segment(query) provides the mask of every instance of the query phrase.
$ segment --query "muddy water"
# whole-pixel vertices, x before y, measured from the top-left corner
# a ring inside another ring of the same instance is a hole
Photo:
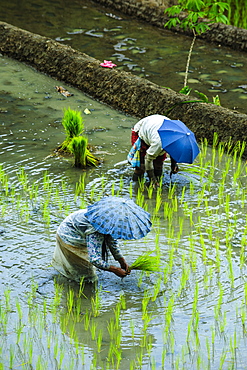
[[[66,138],[61,122],[63,114],[63,110],[69,107],[81,111],[85,125],[85,131],[90,142],[97,147],[96,154],[107,164],[115,163],[126,158],[126,150],[129,145],[130,128],[135,119],[115,111],[89,98],[77,90],[63,84],[38,73],[34,70],[10,59],[1,57],[1,122],[1,150],[1,155],[5,158],[1,162],[8,166],[25,165],[32,167],[33,160],[42,162],[44,167],[53,172],[61,163],[71,170],[72,161],[58,158],[54,167],[54,159],[49,158],[57,147]],[[67,98],[58,93],[55,88],[56,84],[65,87],[73,96]],[[122,142],[124,136],[127,141]],[[16,161],[15,155],[20,158]]]
[[[55,87],[61,83],[6,57],[0,57],[0,162],[9,178],[8,182],[9,196],[5,197],[5,190],[1,188],[0,260],[1,304],[4,300],[3,291],[9,289],[12,295],[9,325],[6,334],[1,320],[0,332],[1,344],[0,363],[10,368],[10,353],[16,350],[13,368],[38,368],[38,355],[45,359],[41,369],[52,369],[59,368],[55,353],[55,346],[50,346],[51,338],[64,354],[63,369],[84,368],[141,369],[220,369],[245,369],[246,365],[246,242],[247,238],[246,217],[246,162],[234,162],[232,157],[215,155],[215,161],[211,164],[215,152],[209,149],[195,160],[207,169],[203,177],[183,171],[172,179],[177,185],[174,195],[169,195],[169,163],[165,163],[164,185],[161,194],[162,204],[155,217],[152,231],[144,240],[124,242],[122,248],[128,263],[147,250],[161,249],[162,270],[161,274],[142,275],[134,271],[124,281],[103,271],[98,272],[101,303],[100,314],[92,321],[103,334],[103,343],[101,351],[97,353],[97,344],[82,319],[78,320],[72,315],[67,318],[69,289],[78,294],[78,287],[57,275],[50,265],[55,239],[55,231],[60,221],[69,213],[105,194],[117,193],[120,188],[122,195],[127,195],[130,191],[132,170],[125,165],[115,165],[125,159],[129,148],[129,135],[131,127],[136,120],[95,101],[69,86],[62,85],[75,95],[67,99],[56,92]],[[72,159],[53,156],[54,150],[65,138],[61,122],[63,111],[67,107],[80,110],[84,119],[86,132],[90,141],[104,161],[101,167],[84,172],[74,168]],[[74,16],[80,11],[93,11],[94,18],[105,19],[109,22],[120,22],[79,4],[73,13],[67,5],[67,18],[61,18],[60,27],[54,27],[58,15],[63,13],[66,4],[55,3],[54,11],[48,11],[48,4],[20,2],[18,8],[10,4],[4,5],[20,22],[24,23],[23,13],[18,10],[29,6],[29,19],[25,25],[38,28],[32,31],[44,34],[40,28],[52,30],[52,37],[64,37],[69,35],[63,27],[65,21],[73,19],[73,28],[80,26],[81,15],[76,24]],[[109,325],[122,295],[127,303],[120,312],[121,343],[117,350],[121,355],[120,365],[107,365],[111,344],[116,342],[110,338]],[[54,277],[59,278],[62,300],[55,312],[55,318],[49,316],[43,333],[40,328],[42,319],[31,319],[31,313],[42,316],[45,303],[53,316]],[[138,201],[144,200],[143,204],[154,216],[156,203],[156,192],[151,196],[145,188],[138,196],[138,189],[133,185],[133,197]],[[29,185],[36,184],[40,190],[37,198],[30,200],[29,193],[21,190],[19,168],[24,167]],[[15,335],[18,325],[15,303],[16,296],[20,301],[23,309],[24,325],[24,338],[18,341]],[[88,298],[76,299],[75,308],[81,303],[81,319],[91,307],[90,296],[95,297],[93,287],[87,287],[86,294]],[[39,284],[33,306],[26,302],[33,280]],[[85,173],[85,191],[75,198],[75,185]],[[54,188],[51,192],[43,185],[44,171],[48,171]],[[25,351],[29,338],[35,349],[31,362]],[[105,38],[105,33],[103,38],[87,35],[88,43]],[[43,205],[48,200],[49,222]],[[143,308],[146,296],[150,297],[146,312]],[[145,322],[145,311],[151,321]],[[241,175],[233,179],[239,168]],[[84,34],[78,31],[71,38]],[[236,72],[240,67],[228,67]],[[87,107],[92,114],[83,113]],[[113,55],[109,53],[106,58],[111,60]],[[169,327],[169,311],[172,319]],[[132,23],[124,20],[130,28]]]
[[[106,59],[115,61],[119,68],[147,78],[158,84],[178,91],[183,87],[184,73],[191,39],[183,36],[174,34],[167,30],[158,30],[148,25],[102,8],[85,1],[77,1],[67,2],[59,0],[55,2],[41,0],[37,1],[15,1],[8,3],[1,2],[0,7],[1,20],[5,21],[35,33],[50,37],[88,54],[102,61]],[[207,95],[210,102],[214,96],[219,95],[222,105],[231,109],[236,109],[246,114],[246,104],[247,94],[246,79],[247,67],[245,54],[224,48],[219,45],[210,44],[197,40],[195,44],[190,66],[189,79],[188,83],[190,87]]]
[[[64,97],[56,91],[55,86],[61,84],[60,82],[38,73],[34,70],[20,63],[1,56],[1,63],[0,74],[1,82],[0,99],[1,103],[0,146],[0,162],[3,167],[10,177],[11,183],[16,184],[16,173],[21,166],[38,182],[42,181],[44,171],[48,171],[56,184],[63,180],[73,189],[83,172],[74,168],[73,158],[64,158],[54,154],[55,150],[65,140],[65,133],[61,122],[63,114],[63,110],[69,107],[81,111],[85,126],[85,132],[90,143],[95,146],[95,154],[103,161],[103,165],[98,168],[87,171],[85,182],[88,182],[113,168],[115,163],[125,160],[130,144],[130,129],[136,120],[118,112],[89,98],[77,90],[63,84],[73,95],[69,98]],[[12,285],[8,272],[9,260],[18,268],[19,263],[15,264],[15,253],[13,256],[11,248],[10,257],[6,253],[6,268],[2,282]],[[18,280],[21,287],[26,277],[29,281],[30,275],[20,274]],[[12,232],[19,238],[22,233],[15,228]],[[7,236],[12,244],[13,234],[8,231]],[[40,259],[40,248],[35,249]],[[16,278],[12,265],[11,274]],[[83,113],[87,109],[91,114]],[[25,225],[23,237],[25,241]],[[33,236],[29,242],[33,242]],[[43,255],[47,253],[46,248]]]
[[[9,365],[10,351],[21,350],[23,362],[31,363],[25,351],[27,337],[35,349],[31,364],[36,369],[38,355],[45,359],[42,369],[56,369],[55,348],[49,349],[50,335],[64,354],[63,368],[105,368],[111,345],[116,339],[111,339],[109,326],[122,296],[127,303],[118,320],[121,324],[121,344],[118,350],[122,357],[118,369],[140,368],[140,360],[144,369],[164,369],[171,369],[175,367],[189,369],[196,367],[200,359],[207,368],[218,369],[225,357],[223,369],[228,369],[229,361],[235,364],[244,364],[237,369],[244,369],[246,361],[244,320],[246,292],[246,255],[245,248],[247,236],[246,219],[246,165],[226,155],[222,157],[210,149],[197,158],[195,164],[199,165],[200,159],[206,171],[203,177],[182,171],[171,180],[178,185],[173,196],[169,194],[169,163],[165,163],[164,187],[161,194],[162,204],[155,217],[152,230],[144,240],[123,242],[122,247],[125,256],[129,263],[147,250],[160,249],[163,272],[158,274],[142,275],[135,271],[122,281],[114,275],[102,271],[98,272],[101,304],[99,316],[91,320],[103,334],[103,343],[101,351],[97,353],[97,345],[82,319],[87,311],[91,312],[91,298],[95,295],[93,287],[86,288],[87,298],[77,299],[74,306],[82,305],[80,318],[76,320],[74,315],[68,317],[69,290],[78,295],[78,287],[57,274],[50,265],[55,241],[55,231],[60,221],[69,213],[105,194],[118,193],[128,195],[132,185],[133,197],[155,215],[156,193],[151,196],[146,188],[138,194],[138,189],[131,182],[131,169],[125,165],[117,164],[125,159],[129,148],[129,136],[131,127],[136,120],[94,101],[75,89],[64,85],[74,95],[66,99],[53,88],[61,83],[6,57],[1,57],[0,70],[1,85],[0,142],[0,161],[8,177],[8,196],[1,187],[0,264],[1,293],[7,289],[11,291],[11,305],[17,297],[22,305],[25,334],[21,340],[15,337],[18,324],[16,307],[11,311],[7,335],[1,335],[3,352],[0,356],[1,363]],[[72,159],[53,156],[54,150],[65,138],[61,122],[63,109],[69,106],[82,112],[88,137],[104,161],[100,168],[84,172],[74,168]],[[61,302],[56,309],[55,319],[48,317],[47,329],[41,335],[42,309],[46,303],[51,316],[54,297],[54,281],[57,277],[61,293]],[[30,199],[28,191],[21,191],[20,167],[24,168],[29,186],[36,185],[40,189],[36,198]],[[33,305],[26,304],[33,280],[38,286]],[[75,185],[85,174],[85,190],[75,198]],[[51,191],[43,179],[45,170],[49,172]],[[232,358],[232,346],[237,340],[239,352]],[[143,311],[146,296],[150,297],[147,310]],[[171,327],[167,329],[169,311],[172,317]],[[20,363],[17,351],[15,361],[16,367]],[[242,174],[233,180],[238,168]],[[48,212],[43,206],[48,199]],[[92,114],[83,113],[86,107]],[[145,311],[148,324],[145,329]],[[214,166],[210,164],[215,154]],[[111,368],[117,369],[115,361]],[[30,330],[34,324],[34,334]]]

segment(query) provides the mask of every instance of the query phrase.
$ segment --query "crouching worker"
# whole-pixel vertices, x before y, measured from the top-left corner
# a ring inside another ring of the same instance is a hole
[[[163,173],[163,163],[166,158],[166,153],[162,147],[162,143],[158,130],[161,126],[165,119],[170,119],[164,116],[155,114],[144,118],[137,122],[132,130],[132,134],[131,141],[132,145],[140,146],[135,148],[139,151],[139,162],[133,163],[128,156],[129,161],[135,168],[134,173],[132,177],[133,181],[137,181],[143,177],[146,171],[151,182],[154,186],[158,186]],[[171,156],[171,170],[170,175],[178,172],[178,167],[176,162]]]
[[[52,264],[55,269],[68,278],[80,282],[82,277],[88,282],[93,282],[97,281],[96,268],[111,272],[122,278],[129,274],[128,265],[123,256],[118,245],[117,239],[136,239],[143,236],[150,231],[151,222],[149,214],[131,200],[112,196],[106,197],[84,209],[79,210],[71,214],[65,218],[57,229],[56,238],[56,245],[53,256]],[[112,264],[108,263],[107,259],[109,252],[119,264],[119,267]],[[138,229],[134,231],[136,219],[138,223]]]

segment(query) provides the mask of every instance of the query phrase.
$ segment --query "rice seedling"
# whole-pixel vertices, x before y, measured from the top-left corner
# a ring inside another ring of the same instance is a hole
[[[96,336],[96,332],[97,326],[95,322],[93,321],[92,320],[90,327],[91,336],[92,340],[95,340]]]
[[[174,354],[175,346],[175,338],[173,332],[171,331],[169,335],[169,340],[168,345],[169,343],[169,349],[172,354]]]
[[[151,370],[155,370],[156,368],[156,362],[154,357],[152,357],[151,362]],[[150,344],[151,346],[151,343]]]
[[[67,294],[67,305],[68,313],[69,315],[73,312],[72,311],[74,304],[74,290],[70,289],[69,288],[69,292]]]
[[[76,111],[69,108],[65,109],[64,110],[64,114],[62,120],[62,124],[64,128],[66,134],[66,138],[62,144],[61,147],[63,151],[67,151],[71,140],[75,137],[77,137],[81,135],[84,129],[84,125],[82,117],[80,111]]]
[[[144,189],[143,186],[140,186],[145,183],[142,183],[144,182],[140,183],[139,184],[138,190],[136,198],[136,202],[140,207],[144,208],[145,199],[144,192],[143,193]]]
[[[125,310],[126,308],[126,300],[124,294],[121,294],[120,297],[120,301],[119,302],[121,309]]]
[[[43,204],[43,209],[42,211],[44,220],[45,220],[48,225],[50,224],[50,211],[49,207],[50,201],[49,199],[46,199]]]
[[[78,197],[82,194],[84,193],[85,189],[85,182],[86,172],[83,172],[79,179],[80,180],[76,183],[75,194],[75,202],[77,198]]]
[[[156,271],[156,272],[160,270],[160,258],[157,256],[151,256],[152,252],[148,252],[138,257],[129,267],[129,271],[133,270],[152,271]]]
[[[117,354],[117,358],[120,359],[121,359],[121,350],[120,345],[121,347],[122,333],[121,328],[118,328],[120,329],[116,332],[115,339],[115,349],[118,353]]]
[[[87,310],[83,318],[84,323],[84,327],[86,331],[89,329],[90,322],[91,318],[91,313],[87,312],[89,311]]]
[[[113,340],[115,337],[116,332],[115,329],[115,321],[112,317],[108,323],[107,328],[111,339]]]
[[[162,352],[162,363],[161,361],[162,365],[162,368],[166,368],[163,366],[165,366],[165,362],[167,351],[165,347],[163,347]]]
[[[130,325],[129,323],[130,327],[132,340],[134,340],[135,336],[135,323],[133,319],[132,319],[129,321]]]
[[[87,138],[82,136],[77,136],[79,137],[73,137],[70,142],[68,146],[69,150],[74,154],[75,161],[74,165],[78,168],[85,168],[86,166],[86,152],[88,143]]]
[[[134,368],[138,367],[136,368],[140,367],[139,368],[142,366],[143,360],[143,351],[141,348],[140,354],[137,354],[136,363],[136,367]]]
[[[186,285],[189,279],[190,275],[190,271],[187,266],[184,265],[182,272],[182,275],[180,281],[180,285],[178,293],[177,292],[178,297],[180,296],[182,292],[186,287]]]
[[[118,190],[116,194],[118,196],[120,196],[123,190],[124,186],[124,181],[122,176],[121,175],[119,182],[119,186]]]
[[[113,343],[111,343],[110,346],[110,348],[108,356],[108,360],[110,364],[112,364],[114,369],[118,370],[121,362],[122,356],[121,350],[118,349],[120,348],[115,347]]]
[[[111,187],[111,195],[114,196],[115,194],[115,183],[113,180]]]
[[[146,330],[143,330],[143,331],[140,343],[140,347],[145,349],[147,352],[150,357],[150,355],[152,347],[152,339],[150,335],[149,336]]]
[[[101,304],[100,290],[96,290],[94,298],[92,295],[91,300],[92,313],[93,317],[95,317],[99,316],[100,312],[100,310],[102,303]]]
[[[161,287],[161,283],[163,280],[162,276],[160,275],[157,280],[157,281],[153,290],[153,295],[151,299],[153,300],[151,301],[155,301],[157,298],[160,292]]]
[[[144,293],[142,301],[142,319],[144,318],[147,313],[147,307],[150,300],[150,296],[148,291],[146,291],[148,290],[144,291]]]
[[[7,312],[11,311],[11,307],[10,300],[11,302],[10,295],[10,291],[11,293],[10,289],[6,289],[4,292],[5,302],[5,308]]]
[[[97,341],[97,350],[99,354],[101,352],[102,340],[103,337],[102,330],[99,330],[98,333],[96,341]]]
[[[9,320],[8,310],[4,309],[6,308],[1,308],[0,315],[0,317],[1,331],[3,335],[7,335],[7,332]]]
[[[157,215],[159,211],[162,204],[162,198],[161,194],[162,190],[161,191],[162,187],[160,187],[157,189],[156,196],[156,200],[155,204],[154,215]]]
[[[170,333],[171,325],[173,320],[173,316],[172,316],[174,309],[175,300],[175,296],[171,296],[166,307],[165,314],[165,326],[164,333],[166,333],[165,339],[166,338],[167,340],[167,338]]]
[[[75,167],[81,168],[85,168],[87,166],[98,166],[100,160],[94,156],[89,149],[88,142],[86,137],[82,136],[84,129],[84,123],[80,111],[76,111],[69,108],[64,110],[64,116],[63,114],[62,124],[64,128],[66,135],[65,139],[58,149],[58,151],[68,153],[73,153],[75,158]]]
[[[133,184],[134,183],[130,182],[128,190],[130,199],[134,198],[133,197]]]
[[[148,196],[149,197],[147,198],[152,199],[153,192],[154,190],[154,186],[150,183],[147,189],[148,191],[147,190]]]
[[[172,199],[174,196],[176,189],[176,185],[175,183],[173,184],[170,183],[168,194],[168,199]]]
[[[23,318],[23,314],[21,306],[19,301],[16,297],[16,306],[18,314],[19,321],[21,322],[22,318]]]

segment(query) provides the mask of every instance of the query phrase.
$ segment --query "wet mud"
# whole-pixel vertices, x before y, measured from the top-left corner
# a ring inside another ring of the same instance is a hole
[[[220,141],[227,142],[231,139],[233,143],[240,141],[247,141],[247,115],[218,106],[199,102],[197,98],[177,93],[170,89],[162,87],[130,73],[116,69],[105,68],[100,66],[100,61],[49,38],[34,34],[0,21],[0,52],[3,54],[32,66],[42,72],[79,89],[97,100],[125,113],[139,118],[156,113],[168,115],[172,119],[179,119],[185,122],[190,129],[194,132],[198,140],[205,138],[212,144],[215,131],[217,133]],[[247,147],[243,156],[247,158]]]

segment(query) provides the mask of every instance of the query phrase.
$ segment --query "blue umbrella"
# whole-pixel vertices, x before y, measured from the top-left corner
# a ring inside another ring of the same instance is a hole
[[[178,163],[193,163],[194,159],[195,159],[199,152],[199,148],[194,134],[182,121],[178,120],[172,120],[164,119],[164,120],[161,126],[158,130],[161,140],[163,149]]]
[[[114,239],[126,239],[124,240],[138,239],[144,237],[150,230],[152,225],[149,213],[139,206],[135,204],[133,200],[114,196],[108,196],[110,197],[105,197],[88,207],[85,215],[90,223],[99,233],[111,235]]]

